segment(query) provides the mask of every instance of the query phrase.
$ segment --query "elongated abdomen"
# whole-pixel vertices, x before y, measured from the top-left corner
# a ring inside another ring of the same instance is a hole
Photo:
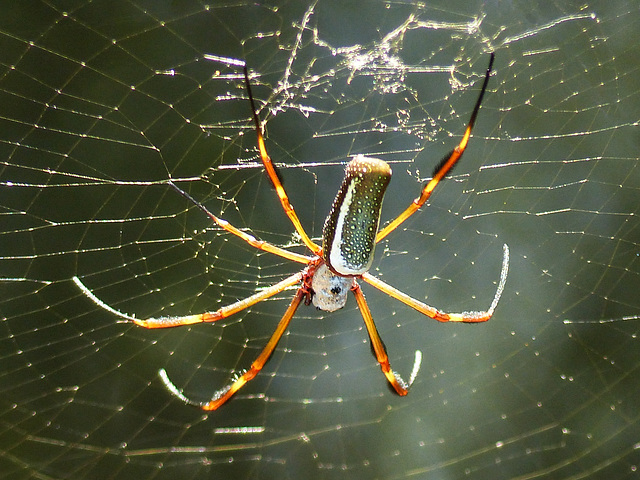
[[[334,273],[344,276],[356,276],[368,271],[372,264],[375,245],[375,239],[378,229],[383,197],[391,177],[391,169],[387,163],[378,159],[357,155],[346,167],[345,176],[325,223],[323,231],[323,256],[325,262]]]

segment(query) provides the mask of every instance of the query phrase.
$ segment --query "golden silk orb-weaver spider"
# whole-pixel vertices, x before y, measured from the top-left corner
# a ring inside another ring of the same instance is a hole
[[[192,315],[139,319],[116,310],[98,298],[75,276],[73,280],[83,293],[101,307],[120,317],[146,328],[166,328],[205,322],[214,322],[228,317],[298,284],[296,293],[265,347],[249,368],[235,375],[230,384],[217,391],[209,401],[199,402],[186,397],[169,379],[164,369],[160,370],[160,376],[171,393],[186,403],[200,407],[205,410],[215,410],[224,404],[242,387],[259,373],[274,351],[301,302],[329,312],[342,308],[346,303],[349,291],[353,294],[365,324],[374,354],[389,384],[398,395],[406,395],[419,371],[422,355],[420,351],[416,351],[413,369],[407,382],[391,368],[385,347],[380,337],[358,281],[363,281],[425,315],[441,322],[485,322],[491,318],[504,288],[508,271],[509,251],[505,243],[503,250],[503,262],[500,277],[494,298],[488,310],[457,313],[446,313],[415,299],[368,273],[372,263],[375,246],[426,203],[435,187],[451,170],[461,157],[468,143],[491,73],[494,57],[492,53],[480,93],[461,141],[435,168],[433,178],[424,185],[420,195],[400,215],[378,230],[383,197],[391,176],[391,170],[387,162],[357,154],[347,165],[344,178],[323,228],[322,246],[317,245],[306,233],[290,202],[276,170],[267,152],[251,89],[247,68],[244,64],[244,76],[257,136],[258,149],[267,175],[274,187],[283,209],[312,255],[303,255],[260,240],[217,217],[171,181],[168,182],[177,192],[200,208],[218,226],[256,248],[302,264],[303,269],[285,279],[246,298],[212,312]]]

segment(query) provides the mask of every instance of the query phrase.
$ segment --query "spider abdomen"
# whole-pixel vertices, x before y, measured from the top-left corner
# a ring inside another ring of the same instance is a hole
[[[376,236],[378,229],[383,197],[391,177],[391,170],[388,164],[382,160],[358,155],[347,165],[344,178],[325,223],[323,231],[323,255],[325,263],[335,273],[344,276],[355,276],[367,272],[372,264]]]

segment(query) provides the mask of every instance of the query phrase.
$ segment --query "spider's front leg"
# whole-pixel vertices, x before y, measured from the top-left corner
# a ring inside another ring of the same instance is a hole
[[[431,318],[440,322],[451,322],[474,323],[486,322],[491,318],[504,290],[508,273],[509,263],[509,249],[506,243],[503,246],[503,261],[498,284],[493,300],[489,308],[484,311],[469,311],[458,313],[448,313],[441,311],[414,298],[384,282],[376,277],[368,273],[364,273],[361,277],[363,280],[379,290],[409,306],[419,312]]]
[[[342,308],[346,303],[349,290],[354,294],[365,323],[371,343],[372,349],[383,373],[396,393],[402,396],[406,395],[417,375],[420,367],[422,355],[420,351],[416,351],[413,369],[408,381],[403,380],[401,376],[391,368],[384,344],[379,335],[368,306],[360,287],[357,282],[355,277],[349,277],[333,274],[326,264],[322,263],[315,269],[311,282],[311,286],[313,293],[313,303],[318,309],[331,312]]]
[[[168,328],[206,322],[213,322],[230,316],[254,305],[283,291],[287,288],[300,282],[303,277],[303,272],[298,272],[277,283],[254,294],[246,298],[220,308],[215,311],[183,316],[174,316],[152,317],[144,319],[140,319],[130,314],[122,312],[110,306],[99,298],[87,287],[83,283],[78,277],[74,276],[72,280],[78,286],[85,296],[92,300],[95,304],[122,319],[150,329],[161,328]]]
[[[418,373],[420,368],[422,358],[422,354],[420,350],[416,350],[413,369],[407,382],[396,372],[392,370],[388,358],[385,346],[380,337],[371,314],[370,310],[360,287],[355,281],[352,289],[369,335],[373,352],[380,366],[383,373],[396,393],[401,396],[406,396]]]
[[[260,372],[273,353],[279,341],[286,330],[292,318],[303,299],[308,295],[304,283],[298,289],[289,306],[267,344],[248,370],[245,371],[234,379],[231,384],[217,391],[209,402],[200,402],[194,401],[185,396],[169,379],[164,370],[161,370],[160,374],[164,384],[174,395],[186,403],[191,405],[198,406],[205,410],[216,410],[230,399],[235,393]]]

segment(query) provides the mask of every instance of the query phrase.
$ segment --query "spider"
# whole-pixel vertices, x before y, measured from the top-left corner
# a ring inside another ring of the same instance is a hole
[[[371,266],[376,245],[425,204],[434,189],[460,159],[467,145],[491,74],[494,57],[492,52],[482,87],[461,142],[435,168],[433,178],[424,185],[420,195],[399,215],[380,230],[378,228],[383,197],[391,176],[391,170],[387,162],[357,154],[346,166],[345,176],[323,227],[322,247],[315,243],[305,231],[289,200],[278,174],[266,150],[261,124],[256,111],[247,68],[244,62],[244,78],[256,131],[258,148],[267,175],[274,187],[283,209],[312,255],[302,255],[260,240],[215,216],[189,194],[170,181],[169,185],[200,209],[218,226],[256,248],[302,264],[302,270],[248,297],[214,311],[192,315],[139,319],[110,307],[91,292],[77,277],[73,277],[75,284],[97,305],[120,317],[149,329],[173,327],[220,320],[246,309],[295,285],[299,285],[289,305],[265,347],[249,368],[236,374],[228,385],[217,391],[209,401],[201,402],[188,398],[169,379],[164,368],[159,371],[161,379],[170,392],[184,402],[208,410],[215,410],[224,404],[241,388],[258,374],[271,356],[300,304],[312,304],[320,310],[331,312],[341,308],[346,304],[348,292],[353,293],[367,330],[373,353],[392,389],[400,396],[406,395],[419,371],[422,355],[418,349],[415,353],[414,367],[407,382],[391,368],[385,346],[379,335],[369,308],[358,281],[363,281],[425,315],[441,322],[485,322],[491,318],[504,288],[508,271],[509,251],[506,243],[503,248],[503,260],[500,278],[494,298],[488,310],[458,313],[446,313],[415,299],[368,273]]]

